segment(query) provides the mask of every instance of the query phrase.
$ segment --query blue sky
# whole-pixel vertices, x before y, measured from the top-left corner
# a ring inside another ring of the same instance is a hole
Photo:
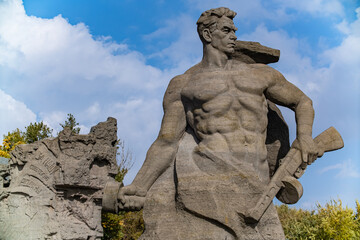
[[[304,195],[296,206],[314,209],[316,202],[323,204],[331,199],[341,198],[346,205],[353,207],[356,199],[360,198],[360,0],[306,0],[302,1],[288,0],[255,1],[235,0],[215,1],[185,0],[175,1],[153,0],[134,1],[66,0],[0,0],[0,135],[17,128],[22,129],[31,122],[43,121],[58,132],[68,113],[73,113],[81,125],[82,133],[87,133],[91,127],[109,116],[117,117],[119,129],[118,136],[123,139],[132,151],[136,161],[124,182],[129,184],[141,166],[147,150],[158,134],[162,115],[162,97],[170,79],[200,61],[202,47],[196,32],[196,21],[202,12],[212,7],[227,6],[238,13],[234,21],[238,28],[237,37],[242,40],[257,41],[267,46],[281,50],[280,62],[270,65],[282,72],[287,79],[296,85],[313,100],[316,113],[313,133],[314,137],[330,126],[336,127],[343,137],[345,146],[342,150],[326,154],[312,165],[300,180],[304,188]],[[295,138],[294,114],[286,109],[282,109],[290,127],[291,139]]]

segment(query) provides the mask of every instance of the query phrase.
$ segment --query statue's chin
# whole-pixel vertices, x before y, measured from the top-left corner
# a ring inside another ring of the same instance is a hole
[[[228,51],[225,51],[225,54],[230,57],[231,56],[235,53],[235,49],[231,48],[233,49],[229,49]]]

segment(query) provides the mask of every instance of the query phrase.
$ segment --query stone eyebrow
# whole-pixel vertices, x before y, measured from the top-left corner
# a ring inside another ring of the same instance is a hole
[[[229,30],[229,31],[233,30],[235,33],[237,30],[238,29],[234,26],[228,25],[226,25],[221,28],[224,30]]]

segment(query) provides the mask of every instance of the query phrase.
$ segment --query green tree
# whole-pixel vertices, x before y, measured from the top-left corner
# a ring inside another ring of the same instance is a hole
[[[24,133],[25,137],[26,143],[31,143],[47,138],[52,136],[52,131],[54,130],[50,129],[46,124],[44,124],[42,120],[41,122],[37,123],[30,123],[30,125],[26,127],[25,126],[26,132]]]
[[[25,138],[24,133],[17,128],[17,129],[11,132],[7,132],[9,133],[7,135],[3,135],[3,143],[4,144],[0,145],[0,157],[10,158],[10,153],[16,146],[21,144],[25,144],[26,142]]]
[[[331,239],[335,240],[352,239],[360,239],[360,235],[359,202],[356,200],[357,210],[356,214],[353,209],[346,207],[344,208],[340,199],[338,201],[332,200],[323,207],[319,203],[317,206],[318,212],[317,214],[320,219],[320,223],[319,228],[317,239]]]
[[[78,134],[79,134],[80,130],[80,127],[76,127],[80,124],[78,122],[77,124],[75,117],[70,113],[68,114],[67,115],[67,119],[64,124],[60,124],[60,126],[64,129],[66,127],[70,128],[71,129],[73,133]]]
[[[310,239],[308,240],[316,239],[317,234],[317,230],[319,222],[319,218],[316,215],[315,211],[302,210],[302,209],[289,208],[288,205],[282,204],[284,205],[276,206],[278,213],[285,235],[288,240],[301,240]]]
[[[343,207],[340,199],[336,201],[332,200],[324,206],[317,204],[317,210],[309,211],[300,209],[290,208],[286,205],[277,206],[278,214],[284,230],[286,238],[290,240],[315,239],[334,240],[347,239],[351,240],[360,239],[360,205],[358,201],[356,201],[356,210],[347,207]]]
[[[0,147],[0,157],[3,157],[10,158],[10,153],[17,145],[22,144],[30,143],[50,137],[53,130],[51,129],[45,124],[42,121],[38,123],[30,123],[30,125],[24,128],[27,130],[24,132],[20,131],[18,128],[12,132],[8,132],[8,134],[3,136],[3,143]]]

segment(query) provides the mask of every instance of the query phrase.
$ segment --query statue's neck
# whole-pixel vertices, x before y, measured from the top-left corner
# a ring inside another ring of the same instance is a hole
[[[229,57],[226,53],[222,52],[208,44],[209,45],[205,45],[203,49],[203,55],[202,64],[204,67],[211,68],[224,68],[226,65],[229,59]]]

